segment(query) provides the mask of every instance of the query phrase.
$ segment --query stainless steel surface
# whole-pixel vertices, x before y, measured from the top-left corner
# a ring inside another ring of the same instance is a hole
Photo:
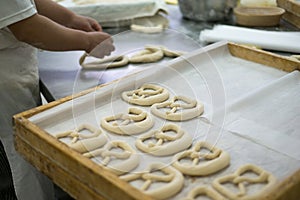
[[[104,70],[82,70],[78,62],[79,58],[83,53],[83,51],[55,52],[42,51],[38,53],[39,61],[39,69],[41,82],[43,93],[47,101],[51,101],[80,92],[81,91],[122,77],[134,71],[144,69],[142,68],[152,66],[148,64],[135,65],[131,64],[120,68]],[[198,41],[199,34],[202,29],[212,27],[212,24],[210,25],[206,23],[195,23],[195,22],[183,19],[178,7],[179,6],[169,6],[169,11],[170,29],[164,32],[156,34],[146,34],[128,31],[129,27],[113,28],[103,30],[106,31],[113,35],[115,45],[117,50],[113,54],[131,53],[130,51],[140,50],[145,45],[150,44],[163,45],[171,49],[185,51],[191,51],[201,47]],[[162,62],[166,61],[165,58]]]
[[[64,52],[53,52],[43,51],[39,53],[39,67],[42,90],[45,97],[48,102],[77,93],[81,91],[119,78],[133,72],[152,65],[129,65],[125,67],[115,69],[111,69],[103,71],[90,71],[82,70],[78,62],[79,58],[83,53],[82,51]],[[147,44],[156,44],[163,45],[176,50],[191,51],[202,46],[199,41],[200,30],[213,28],[214,22],[203,22],[184,19],[177,5],[168,5],[169,13],[168,17],[169,21],[169,30],[165,32],[157,34],[147,34],[128,32],[129,27],[110,28],[103,30],[113,35],[117,51],[114,54],[129,53],[129,51],[137,50]],[[285,23],[280,29],[287,30],[291,30],[296,29]],[[231,16],[230,19],[226,21],[217,23],[228,24],[233,24],[233,19]],[[274,27],[277,31],[280,28]]]

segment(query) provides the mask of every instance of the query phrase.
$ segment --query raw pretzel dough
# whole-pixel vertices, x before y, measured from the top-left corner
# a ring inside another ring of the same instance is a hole
[[[228,153],[223,151],[212,145],[206,142],[202,141],[200,141],[195,144],[192,148],[186,151],[182,152],[179,153],[174,156],[173,159],[172,165],[177,169],[183,173],[188,175],[201,176],[208,175],[214,173],[215,173],[229,165],[230,161],[230,157]],[[190,163],[181,163],[180,160],[186,158],[188,158],[192,160],[192,164]],[[200,150],[204,148],[210,151],[208,152],[210,153],[201,153]]]
[[[161,46],[160,48],[163,50],[164,56],[171,57],[178,57],[183,55],[187,53],[186,52],[178,51],[171,50],[166,48],[166,47]]]
[[[186,53],[184,52],[170,50],[163,46],[160,46],[146,45],[144,50],[141,51],[135,54],[131,57],[129,58],[129,62],[132,63],[145,63],[156,62],[160,60],[165,56],[170,57],[177,57],[182,55]]]
[[[145,106],[153,105],[155,103],[163,102],[169,98],[169,91],[159,86],[152,84],[144,84],[139,88],[135,90],[123,92],[122,95],[123,100],[131,104],[133,104]]]
[[[89,54],[84,53],[79,60],[79,64],[80,64],[82,68],[87,69],[100,69],[115,68],[124,66],[128,64],[129,62],[129,60],[127,56],[112,56],[95,61],[87,63],[84,63],[85,60],[88,55]]]
[[[152,163],[146,170],[145,172],[129,174],[120,177],[121,179],[130,183],[136,180],[142,180],[144,183],[140,189],[142,191],[156,199],[165,199],[170,197],[174,195],[179,192],[182,188],[184,183],[184,178],[182,174],[174,168],[170,166],[166,166],[162,163]],[[159,187],[151,189],[150,186],[156,182],[164,183],[166,184]],[[159,171],[163,172],[164,175],[159,175],[152,173],[155,171]]]
[[[156,47],[145,47],[145,49],[135,54],[129,58],[129,62],[132,63],[145,63],[156,62],[160,60],[164,57],[163,51],[160,48]]]
[[[164,126],[159,130],[152,131],[148,133],[143,135],[137,139],[135,144],[137,148],[143,151],[153,155],[160,156],[164,156],[173,154],[183,150],[189,147],[192,143],[192,137],[187,133],[182,130],[178,125],[174,124],[168,124]],[[150,142],[146,143],[144,142],[150,139],[154,139],[157,143]],[[167,135],[166,133],[167,131],[171,131],[175,133],[175,135]]]
[[[74,130],[64,132],[56,134],[55,133],[55,137],[59,139],[60,138],[68,137],[72,138],[72,141],[67,145],[69,146],[73,149],[81,153],[84,153],[93,150],[102,146],[107,142],[107,136],[101,132],[101,130],[87,124],[83,124]],[[87,130],[93,134],[85,134],[79,133],[84,130]]]
[[[142,109],[132,107],[128,109],[128,114],[125,114],[121,113],[114,116],[111,116],[103,118],[100,123],[103,128],[114,133],[122,135],[129,135],[138,134],[144,132],[149,129],[154,125],[154,121],[151,116],[147,112],[142,110]]]
[[[204,107],[202,103],[198,102],[195,100],[182,96],[174,96],[172,100],[154,104],[151,107],[151,112],[155,115],[161,118],[173,121],[183,121],[191,119],[196,117],[202,114],[204,110]],[[179,103],[176,102],[181,101],[183,102],[183,104]],[[166,112],[165,109],[169,109]]]
[[[133,55],[129,58],[127,56],[123,55],[116,56],[112,56],[105,58],[99,59],[99,60],[87,63],[84,63],[86,58],[86,57],[90,56],[86,53],[85,53],[80,57],[79,62],[80,66],[85,69],[104,69],[121,67],[126,65],[129,63],[149,63],[156,62],[160,60],[165,56],[170,57],[176,57],[180,56],[185,53],[184,52],[174,51],[170,50],[165,47],[161,46],[153,46],[147,45],[149,46],[145,46],[145,49]]]
[[[212,188],[207,186],[201,186],[194,188],[189,192],[187,197],[182,200],[194,200],[200,195],[204,195],[208,197],[213,200],[228,200],[225,198]]]
[[[97,149],[88,153],[82,154],[86,157],[90,158],[99,156],[102,158],[101,165],[106,167],[109,170],[118,175],[120,175],[128,172],[132,170],[138,166],[139,162],[139,156],[136,152],[131,146],[126,143],[122,141],[111,141],[108,143],[102,148],[101,149]],[[109,164],[112,159],[117,159],[124,160],[123,162],[114,164]],[[114,148],[120,148],[124,151],[122,152],[113,152],[112,149]]]
[[[164,55],[164,56],[168,57],[172,57],[172,58],[181,56],[182,55],[186,54],[186,52],[171,50],[163,46],[162,46],[146,45],[145,48],[158,48],[162,50]]]
[[[267,190],[274,186],[276,182],[276,178],[270,173],[266,171],[259,167],[252,164],[247,164],[237,169],[237,170],[234,174],[226,175],[227,176],[220,177],[214,180],[212,184],[215,189],[222,194],[228,198],[234,200],[254,200],[261,199],[261,194],[262,196],[265,192]],[[253,194],[249,195],[247,193],[246,186],[255,183],[266,183],[267,181],[267,184],[259,191]],[[238,186],[240,192],[236,193],[231,190],[227,189],[223,184],[225,184],[226,183],[232,183]],[[256,176],[258,177],[247,177],[242,175],[247,172],[253,172],[258,175]]]

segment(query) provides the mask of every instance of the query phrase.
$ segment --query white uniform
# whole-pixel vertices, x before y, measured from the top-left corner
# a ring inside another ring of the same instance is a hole
[[[40,105],[40,99],[38,81],[38,75],[36,49],[29,45],[18,41],[9,30],[7,26],[33,15],[37,12],[33,1],[29,0],[1,0],[0,3],[0,114],[0,139],[3,144],[11,167],[16,194],[19,200],[33,200],[54,199],[54,191],[52,182],[45,176],[39,172],[31,165],[22,158],[15,150],[13,140],[12,117],[13,115]]]

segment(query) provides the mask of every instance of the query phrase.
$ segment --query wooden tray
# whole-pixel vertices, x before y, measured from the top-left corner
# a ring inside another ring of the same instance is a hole
[[[282,18],[298,28],[300,28],[300,3],[299,1],[289,0],[277,0],[277,2],[278,6],[286,10],[287,11],[283,14]]]
[[[299,1],[291,0],[277,0],[277,3],[279,7],[283,8],[287,11],[299,17],[300,17],[300,3]]]
[[[60,142],[45,130],[42,126],[32,122],[30,118],[56,108],[61,105],[112,85],[119,81],[114,82],[99,86],[82,92],[24,112],[14,116],[15,136],[15,144],[17,151],[25,157],[29,162],[46,175],[67,192],[76,199],[129,199],[153,199],[120,179],[115,175],[94,162],[71,149],[65,144]],[[231,43],[224,44],[232,56],[280,69],[289,72],[300,69],[300,63],[275,54]],[[295,200],[299,198],[300,192],[300,168],[280,182],[268,193],[266,193],[262,199],[270,199],[274,200],[284,199]],[[209,46],[199,53],[214,51],[215,46]],[[143,71],[124,78],[124,80],[137,76],[143,73]],[[199,56],[197,53],[191,53],[191,57]],[[170,65],[179,62],[179,60],[173,60]],[[59,115],[54,115],[53,118],[59,120]]]

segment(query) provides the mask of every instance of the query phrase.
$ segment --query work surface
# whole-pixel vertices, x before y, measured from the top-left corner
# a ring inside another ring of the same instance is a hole
[[[47,101],[52,101],[78,92],[119,78],[138,69],[142,69],[146,65],[130,65],[122,68],[106,70],[107,71],[86,71],[82,70],[78,62],[79,58],[83,53],[83,51],[62,52],[55,52],[41,51],[39,54],[39,64],[40,78],[43,86],[42,89],[44,95]],[[197,22],[189,20],[183,19],[178,6],[168,6],[169,10],[169,30],[165,32],[157,34],[147,34],[131,32],[129,31],[129,27],[124,27],[104,29],[107,32],[113,36],[115,45],[117,50],[122,51],[120,48],[128,51],[143,48],[143,44],[158,44],[173,48],[175,50],[191,51],[201,47],[199,43],[199,35],[200,31],[206,28],[210,28],[214,25],[211,23]]]
[[[98,70],[90,71],[82,70],[78,62],[80,57],[84,51],[55,52],[40,51],[39,54],[39,70],[42,87],[41,88],[43,94],[48,102],[59,99],[63,97],[68,96],[93,87],[122,77],[137,70],[140,70],[150,65],[129,65],[121,68],[105,70]],[[169,12],[168,18],[169,20],[169,29],[164,32],[156,34],[146,34],[129,31],[130,27],[107,28],[103,31],[110,33],[113,37],[117,50],[113,54],[127,53],[131,51],[136,51],[143,48],[143,45],[152,44],[156,44],[163,45],[175,50],[180,50],[190,52],[203,46],[199,41],[199,34],[201,30],[212,28],[216,23],[200,22],[188,20],[183,18],[178,6],[170,5],[168,6]],[[294,28],[286,23],[274,29],[281,29],[279,28],[293,30]],[[233,16],[230,21],[222,22],[217,22],[221,24],[233,24]]]

